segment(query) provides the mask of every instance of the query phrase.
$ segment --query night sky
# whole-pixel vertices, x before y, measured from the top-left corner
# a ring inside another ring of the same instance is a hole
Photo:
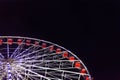
[[[91,74],[94,78],[96,80],[120,80],[120,64],[119,60],[120,56],[119,57],[120,51],[120,1],[118,0],[65,0],[14,0],[1,0],[0,3],[0,35],[3,36],[5,35],[22,36],[32,37],[46,40],[60,45],[68,49],[78,56],[83,62],[87,67]]]

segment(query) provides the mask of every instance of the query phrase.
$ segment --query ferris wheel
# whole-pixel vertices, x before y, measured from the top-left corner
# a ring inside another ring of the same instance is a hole
[[[11,36],[0,36],[0,80],[92,80],[90,75],[86,67],[80,59],[74,54],[70,51],[58,45],[44,40],[32,38],[27,37]]]

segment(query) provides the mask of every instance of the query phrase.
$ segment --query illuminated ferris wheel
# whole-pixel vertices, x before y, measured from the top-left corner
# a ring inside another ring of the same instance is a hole
[[[0,80],[92,80],[90,75],[86,67],[80,59],[74,54],[70,51],[56,44],[43,40],[32,38],[25,37],[11,36],[0,36]]]

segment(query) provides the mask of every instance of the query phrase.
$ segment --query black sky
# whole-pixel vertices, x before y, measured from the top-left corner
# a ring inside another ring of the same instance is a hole
[[[46,40],[56,43],[70,50],[76,54],[85,64],[88,68],[91,74],[95,79],[96,80],[120,80],[120,68],[119,58],[120,50],[120,22],[119,24],[120,18],[120,1],[118,0],[78,0],[46,0],[1,0],[0,3],[0,34],[1,36],[6,35],[12,35],[25,36],[43,39]]]

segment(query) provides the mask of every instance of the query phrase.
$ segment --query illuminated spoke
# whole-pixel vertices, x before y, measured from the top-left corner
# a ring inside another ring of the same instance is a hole
[[[15,57],[18,53],[19,54],[25,45],[23,42],[25,41],[23,40],[21,44],[17,46],[17,47],[14,51],[11,56],[11,58]]]
[[[9,45],[7,43],[7,58],[9,58]]]
[[[4,57],[0,52],[0,59],[4,59]]]

